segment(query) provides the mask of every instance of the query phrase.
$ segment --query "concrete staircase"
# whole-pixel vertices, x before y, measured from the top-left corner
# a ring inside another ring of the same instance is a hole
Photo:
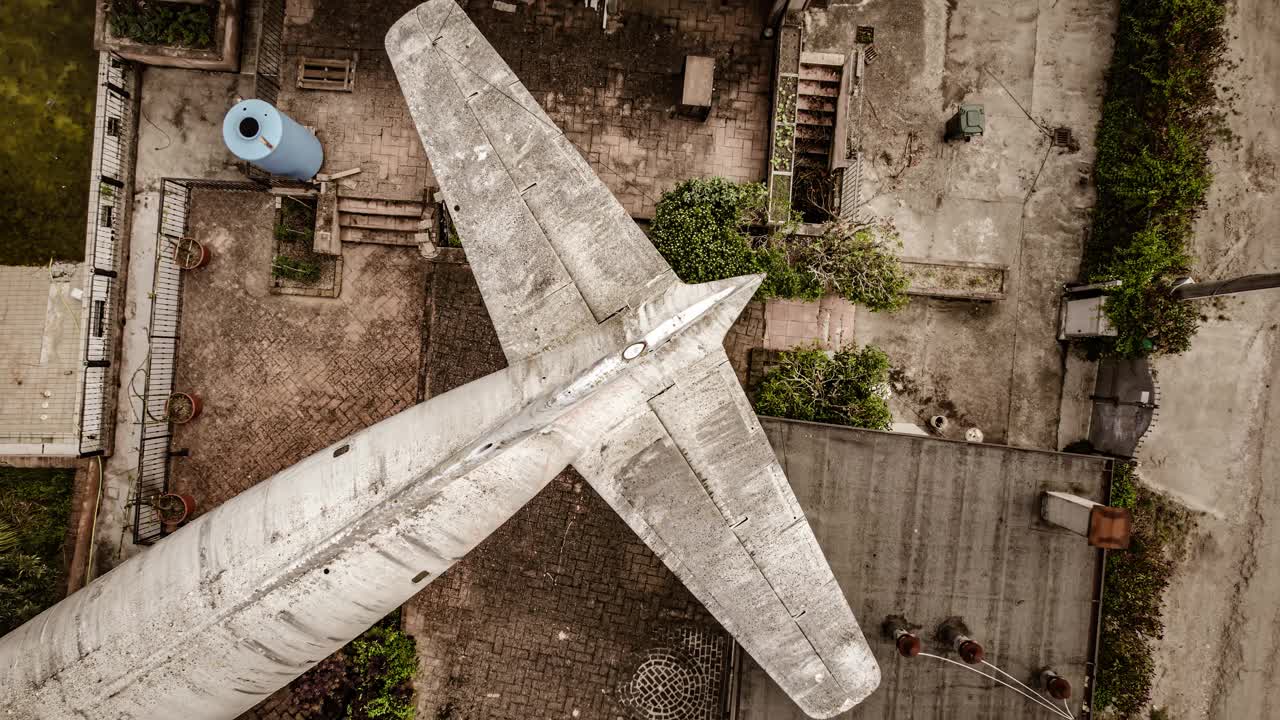
[[[337,206],[339,234],[342,242],[363,243],[403,246],[415,246],[424,240],[417,236],[422,233],[433,234],[435,228],[436,204],[420,200],[397,200],[373,198],[362,198],[339,196]]]
[[[841,83],[845,58],[841,55],[822,53],[803,53],[801,57],[797,93],[797,109],[795,151],[795,165],[797,170],[808,167],[828,169],[831,163],[841,92]]]
[[[432,193],[429,189],[421,199],[404,199],[357,197],[338,195],[336,183],[323,183],[317,206],[317,225],[314,244],[315,252],[341,256],[341,243],[361,243],[422,248],[435,245],[438,233],[438,205],[429,199]]]

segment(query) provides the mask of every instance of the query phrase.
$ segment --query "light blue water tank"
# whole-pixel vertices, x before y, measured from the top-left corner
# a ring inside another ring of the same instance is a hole
[[[323,152],[319,141],[312,133],[269,103],[258,99],[248,99],[233,106],[224,118],[223,127],[224,143],[233,154],[272,174],[288,176],[303,181],[311,180],[319,170],[323,161]]]

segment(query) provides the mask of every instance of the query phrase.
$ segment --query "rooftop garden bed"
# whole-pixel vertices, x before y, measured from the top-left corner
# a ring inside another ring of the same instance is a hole
[[[290,294],[335,297],[340,286],[341,260],[339,256],[316,252],[314,248],[317,207],[317,198],[283,195],[278,198],[279,206],[274,227],[274,251],[271,264],[272,292],[279,294]]]
[[[95,22],[95,47],[115,54],[127,60],[154,66],[177,67],[214,71],[235,71],[239,69],[241,0],[105,0],[98,4]]]
[[[111,32],[114,36],[128,39],[143,45],[162,46],[179,48],[208,49],[213,47],[218,7],[217,3],[164,2],[155,0],[111,0],[107,12],[107,16]]]

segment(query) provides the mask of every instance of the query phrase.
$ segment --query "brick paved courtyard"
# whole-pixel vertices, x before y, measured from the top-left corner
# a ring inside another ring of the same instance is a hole
[[[601,28],[601,13],[570,0],[537,0],[508,13],[481,2],[464,3],[467,13],[633,216],[651,218],[657,197],[679,181],[694,176],[718,175],[740,181],[761,181],[765,173],[773,43],[763,37],[765,5],[747,0],[626,0],[611,8],[607,31]],[[326,148],[326,173],[361,166],[362,173],[342,181],[346,192],[397,197],[418,195],[433,179],[381,42],[388,27],[417,2],[343,2],[339,0],[292,0],[288,5],[285,73],[280,104],[302,122],[315,127]],[[705,122],[674,114],[685,55],[710,55],[717,61],[713,111]],[[350,57],[360,52],[353,93],[299,90],[295,83],[298,57]]]
[[[189,224],[191,235],[212,248],[213,260],[185,278],[177,388],[201,394],[205,407],[200,419],[177,428],[173,447],[191,452],[173,463],[173,484],[177,491],[192,493],[203,512],[322,447],[411,405],[417,401],[421,321],[426,262],[412,249],[347,244],[341,295],[336,300],[269,295],[274,198],[268,194],[198,190],[193,195]]]

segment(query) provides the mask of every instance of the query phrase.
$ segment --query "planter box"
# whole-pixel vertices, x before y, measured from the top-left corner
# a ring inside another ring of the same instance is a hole
[[[199,49],[143,44],[129,38],[116,36],[112,33],[108,19],[109,0],[99,0],[96,10],[94,44],[96,49],[114,53],[126,59],[153,66],[186,68],[213,71],[238,72],[240,60],[241,0],[165,0],[171,4],[218,5],[212,33],[213,48]]]
[[[802,39],[802,31],[798,25],[784,25],[779,32],[774,79],[774,93],[771,123],[771,148],[769,158],[768,192],[769,196],[768,221],[773,224],[785,223],[790,219],[797,105],[797,96]]]
[[[1006,295],[1005,287],[1007,267],[1002,265],[964,261],[930,261],[907,258],[901,258],[902,267],[910,279],[910,284],[907,290],[908,295],[987,301],[1003,300]]]

